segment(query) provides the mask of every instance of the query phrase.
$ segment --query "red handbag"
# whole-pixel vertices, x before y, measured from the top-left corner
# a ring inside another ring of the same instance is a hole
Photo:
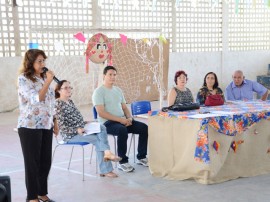
[[[224,104],[224,100],[222,96],[219,94],[214,94],[216,95],[211,95],[207,96],[205,102],[205,106],[215,106],[222,105]]]

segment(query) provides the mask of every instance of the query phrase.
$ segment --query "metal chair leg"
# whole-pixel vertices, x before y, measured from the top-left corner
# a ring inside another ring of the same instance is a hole
[[[134,164],[135,162],[135,158],[136,154],[135,150],[136,152],[135,144],[136,146],[136,137],[134,133],[133,136],[133,148],[134,152],[133,150],[134,154]]]
[[[97,153],[96,156],[96,174],[98,174],[98,166]]]
[[[84,180],[84,147],[82,146],[83,157],[82,161],[83,159],[83,182]]]
[[[52,163],[53,161],[54,157],[56,149],[57,149],[59,145],[56,145],[53,152],[52,159]]]
[[[117,148],[117,141],[115,136],[113,135],[112,135],[114,139],[114,145],[115,155],[118,155]],[[115,168],[117,168],[117,162],[115,162]]]
[[[92,143],[91,153],[90,158],[90,163],[91,165],[93,151],[93,147],[94,147]]]
[[[132,133],[132,134],[131,138],[128,152],[128,156],[129,156],[131,148],[132,143],[133,141],[133,145],[134,155],[133,153],[134,159],[134,164],[135,162],[135,152],[136,154],[135,149],[135,134]]]
[[[73,145],[72,149],[69,162],[68,169],[69,170],[72,157],[73,153],[74,146]]]

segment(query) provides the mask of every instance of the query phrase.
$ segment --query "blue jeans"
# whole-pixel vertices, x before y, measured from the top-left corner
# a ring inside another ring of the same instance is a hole
[[[101,132],[96,134],[90,134],[85,136],[79,135],[74,136],[73,138],[68,141],[69,143],[76,142],[88,142],[94,144],[96,148],[98,164],[99,164],[100,174],[105,174],[110,172],[113,171],[113,167],[111,161],[105,162],[104,161],[104,151],[106,150],[110,150],[110,147],[108,141],[106,127],[103,125],[101,125]]]
[[[141,122],[134,120],[133,119],[132,124],[132,125],[127,127],[118,122],[112,121],[107,121],[103,124],[106,126],[107,130],[108,133],[113,135],[118,136],[117,141],[118,146],[117,150],[118,152],[118,156],[122,158],[120,162],[121,164],[126,163],[128,162],[128,158],[126,155],[127,149],[127,145],[128,133],[140,134],[139,135],[138,146],[138,150],[137,159],[141,159],[146,158],[147,153],[148,133],[148,126],[145,124]]]

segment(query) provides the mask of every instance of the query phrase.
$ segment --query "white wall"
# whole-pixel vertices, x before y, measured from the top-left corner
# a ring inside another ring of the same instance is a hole
[[[226,86],[232,81],[232,75],[235,70],[239,69],[243,71],[246,78],[252,80],[256,80],[258,75],[266,75],[268,70],[268,64],[270,64],[270,51],[250,51],[246,52],[228,52],[224,53],[218,52],[210,53],[212,52],[192,53],[170,53],[168,88],[170,89],[174,84],[174,75],[176,71],[180,70],[184,70],[188,75],[189,80],[188,81],[187,86],[192,92],[195,97],[199,89],[202,85],[205,74],[211,71],[216,73],[222,90],[225,90]]]
[[[216,73],[220,83],[220,87],[224,90],[231,80],[232,73],[237,69],[243,70],[247,79],[256,80],[256,76],[267,74],[268,66],[270,63],[270,51],[250,51],[248,52],[212,52],[190,53],[170,53],[168,83],[169,90],[174,84],[174,76],[175,72],[182,69],[187,73],[189,78],[187,86],[189,87],[195,96],[202,84],[204,76],[207,72],[212,71]],[[66,79],[71,80],[75,89],[78,93],[73,96],[75,100],[76,104],[87,104],[91,103],[91,96],[93,89],[93,84],[94,80],[93,75],[86,75],[83,69],[78,71],[78,68],[82,68],[84,65],[84,58],[76,57],[69,57],[63,58],[62,55],[60,60],[56,57],[48,59],[48,67],[54,70],[57,76],[61,79]],[[21,63],[22,57],[13,57],[11,58],[0,58],[1,69],[0,70],[0,112],[3,112],[16,109],[18,105],[17,98],[16,82],[17,76],[17,71]],[[63,71],[57,70],[60,64],[70,68]],[[76,79],[76,81],[72,81],[71,76]]]

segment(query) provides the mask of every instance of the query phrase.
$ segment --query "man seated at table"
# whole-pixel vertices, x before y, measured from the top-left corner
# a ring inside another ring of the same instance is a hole
[[[126,172],[130,172],[135,169],[128,163],[128,157],[126,156],[127,148],[128,133],[139,134],[138,146],[137,163],[144,166],[148,166],[148,160],[146,157],[147,153],[148,131],[148,126],[141,122],[134,120],[133,119],[129,110],[126,105],[126,101],[123,94],[121,88],[114,86],[114,84],[116,79],[117,71],[115,67],[111,66],[106,66],[103,71],[103,85],[97,88],[94,92],[92,97],[93,103],[98,113],[98,117],[99,121],[105,125],[108,133],[118,136],[117,141],[118,149],[118,155],[123,159],[119,162],[118,169]]]
[[[267,99],[268,93],[268,89],[266,88],[262,85],[255,81],[247,80],[241,70],[236,70],[232,76],[233,80],[227,87],[226,90],[226,100],[242,100],[246,101],[249,100],[253,100],[253,92],[255,92],[259,95],[261,96],[261,100],[265,101]]]

